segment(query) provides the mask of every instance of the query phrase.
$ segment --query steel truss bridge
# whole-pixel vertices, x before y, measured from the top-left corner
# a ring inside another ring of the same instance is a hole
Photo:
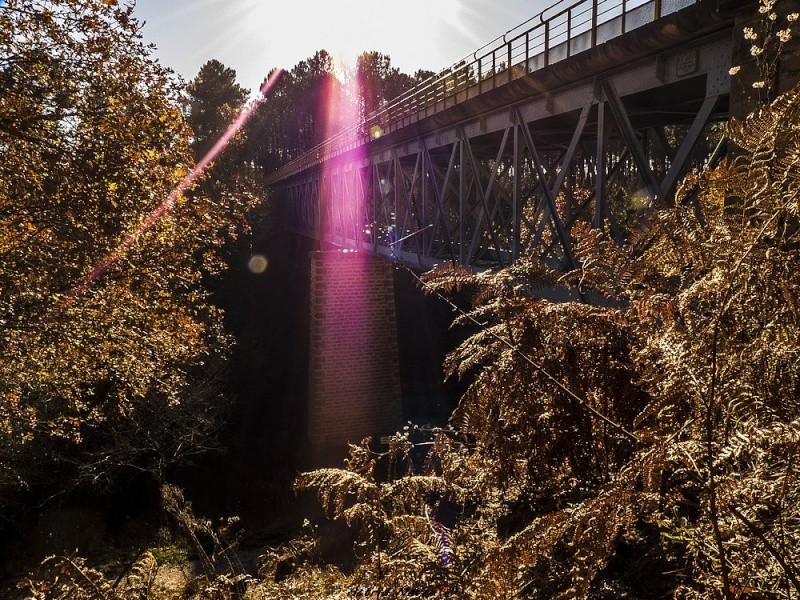
[[[719,0],[581,0],[563,7],[563,3],[537,16],[369,115],[362,123],[331,138],[273,174],[268,182],[273,194],[287,204],[289,229],[339,247],[387,255],[424,270],[448,260],[475,269],[502,267],[524,256],[537,256],[568,269],[575,266],[570,230],[579,222],[603,229],[619,241],[651,205],[672,205],[681,175],[710,159],[720,137],[718,122],[728,119],[734,19],[717,5]]]

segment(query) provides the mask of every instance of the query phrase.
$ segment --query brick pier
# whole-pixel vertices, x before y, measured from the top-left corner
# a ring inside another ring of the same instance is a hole
[[[315,462],[334,463],[342,459],[346,442],[358,442],[365,437],[385,435],[396,431],[402,420],[402,411],[392,265],[385,260],[355,252],[313,252],[311,264],[310,345],[309,376],[309,437]]]

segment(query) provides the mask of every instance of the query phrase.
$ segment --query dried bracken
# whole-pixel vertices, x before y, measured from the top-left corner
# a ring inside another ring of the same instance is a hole
[[[579,268],[559,274],[534,261],[521,261],[501,271],[476,275],[448,267],[428,273],[422,286],[442,295],[470,292],[472,304],[456,321],[473,332],[449,356],[444,367],[451,376],[468,378],[469,385],[439,443],[415,444],[406,431],[387,455],[373,455],[362,447],[360,467],[304,474],[300,485],[316,488],[333,518],[344,519],[365,539],[353,577],[341,580],[339,590],[361,598],[377,593],[399,598],[456,597],[473,598],[637,598],[666,597],[785,598],[800,594],[800,499],[794,466],[800,431],[800,145],[800,89],[793,89],[741,122],[731,122],[727,132],[732,151],[727,161],[713,169],[690,175],[679,190],[677,206],[651,211],[622,245],[579,222],[571,229]],[[427,447],[436,458],[393,469],[388,481],[375,476],[380,461],[397,461]],[[447,561],[425,517],[447,506]],[[542,299],[560,289],[574,292],[560,301]],[[681,198],[696,195],[694,207],[682,206]]]

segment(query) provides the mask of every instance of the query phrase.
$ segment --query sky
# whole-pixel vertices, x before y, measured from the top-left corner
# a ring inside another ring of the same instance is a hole
[[[238,83],[249,90],[257,89],[271,69],[278,67],[288,69],[322,49],[326,50],[342,65],[353,65],[357,56],[364,51],[378,50],[391,57],[392,65],[409,75],[420,69],[438,71],[454,63],[490,41],[536,15],[555,0],[365,0],[136,0],[135,17],[145,22],[142,33],[146,42],[155,44],[157,57],[163,65],[170,67],[186,80],[191,80],[207,60],[216,59],[236,70]]]

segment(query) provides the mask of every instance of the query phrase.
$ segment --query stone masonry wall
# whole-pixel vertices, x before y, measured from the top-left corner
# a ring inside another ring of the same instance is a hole
[[[313,253],[311,264],[310,349],[309,380],[309,437],[314,449],[342,448],[348,442],[358,442],[366,436],[385,435],[396,431],[402,420],[402,412],[392,266],[386,261],[360,253],[335,251]]]

